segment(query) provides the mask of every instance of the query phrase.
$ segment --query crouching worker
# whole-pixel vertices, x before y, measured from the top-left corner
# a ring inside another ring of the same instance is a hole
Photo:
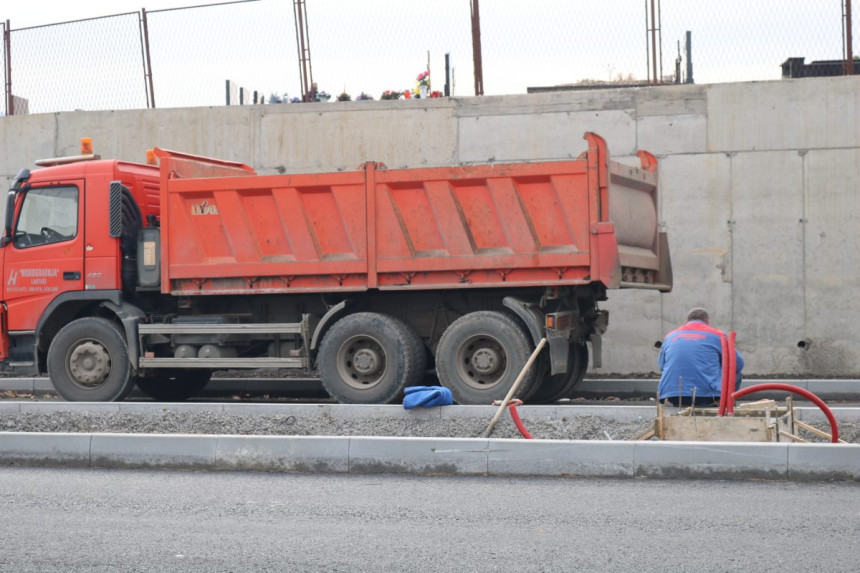
[[[719,405],[722,387],[722,337],[727,336],[721,331],[709,326],[709,315],[704,309],[696,308],[689,312],[686,324],[671,332],[664,339],[658,359],[658,365],[662,373],[658,388],[658,396],[661,401],[675,406],[691,405],[695,395],[695,406],[706,407]],[[740,387],[744,362],[739,352],[735,351],[737,368],[736,389]]]

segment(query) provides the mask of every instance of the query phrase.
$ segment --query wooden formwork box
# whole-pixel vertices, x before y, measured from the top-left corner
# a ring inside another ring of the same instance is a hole
[[[792,399],[788,397],[785,406],[778,406],[774,400],[764,400],[738,405],[733,416],[717,416],[717,408],[686,407],[668,415],[664,405],[658,401],[656,418],[653,427],[636,436],[636,440],[645,440],[654,438],[671,441],[717,441],[740,442],[808,442],[797,435],[798,430],[802,429],[824,438],[831,439],[831,435],[796,419]]]

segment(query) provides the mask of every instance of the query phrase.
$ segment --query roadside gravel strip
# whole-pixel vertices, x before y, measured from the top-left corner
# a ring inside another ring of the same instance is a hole
[[[860,408],[835,408],[846,445],[817,444],[628,441],[652,422],[655,408],[645,406],[525,406],[518,408],[525,425],[538,440],[523,440],[506,413],[489,440],[479,438],[496,409],[486,406],[456,406],[406,411],[400,406],[217,403],[203,404],[20,402],[0,402],[0,464],[287,471],[415,473],[419,474],[488,475],[704,477],[730,479],[860,479]],[[828,428],[817,408],[797,408],[799,417],[816,427]]]
[[[215,377],[202,392],[201,396],[268,395],[272,397],[285,396],[307,396],[324,397],[325,393],[318,378],[251,377],[250,372],[248,377]],[[577,393],[583,397],[601,398],[611,396],[622,398],[650,398],[656,395],[658,380],[653,378],[611,378],[591,379],[587,378],[577,386]],[[744,381],[744,386],[769,382],[778,382],[796,386],[813,393],[825,401],[838,400],[853,400],[860,396],[860,379],[790,379],[770,378]],[[0,378],[0,398],[3,391],[22,392],[41,394],[55,392],[48,378],[38,377],[16,378]],[[764,392],[755,395],[755,399],[767,398],[784,399],[785,392]]]

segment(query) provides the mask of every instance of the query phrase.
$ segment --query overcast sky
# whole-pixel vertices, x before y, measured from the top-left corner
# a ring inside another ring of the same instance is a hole
[[[12,30],[140,10],[142,6],[152,13],[149,32],[158,107],[223,104],[226,78],[261,93],[299,95],[298,68],[292,0],[268,0],[236,6],[157,12],[206,2],[167,0],[4,0],[0,8],[0,19],[10,21]],[[468,0],[306,0],[314,77],[320,88],[334,95],[345,91],[356,97],[362,90],[377,98],[386,89],[401,91],[415,86],[415,76],[427,67],[428,51],[434,90],[444,87],[444,54],[450,52],[455,96],[474,94]],[[527,0],[484,0],[481,4],[485,94],[525,93],[527,87],[626,77],[647,79],[645,0]],[[697,83],[780,79],[779,64],[792,55],[810,60],[842,58],[841,0],[782,0],[778,3],[743,0],[662,0],[662,74],[672,74],[678,43],[692,29],[694,76]],[[85,26],[60,27],[13,34],[13,90],[31,99],[32,107],[75,109],[145,107],[136,18],[128,17]],[[82,101],[76,93],[96,85],[102,100]],[[48,95],[43,88],[46,76],[54,79],[55,90]],[[82,37],[91,34],[113,38],[103,43]],[[78,37],[58,42],[63,30]],[[860,6],[853,27],[859,37]],[[51,48],[57,51],[50,59],[44,56]],[[82,64],[90,70],[75,70]]]

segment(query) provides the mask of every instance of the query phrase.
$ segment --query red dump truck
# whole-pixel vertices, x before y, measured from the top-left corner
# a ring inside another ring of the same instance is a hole
[[[68,400],[107,401],[123,399],[134,387],[159,400],[181,400],[200,392],[217,369],[318,369],[323,386],[336,400],[346,403],[386,403],[399,399],[405,386],[432,383],[434,374],[460,404],[488,404],[505,396],[540,340],[547,338],[547,348],[519,385],[517,396],[537,403],[567,396],[587,370],[591,342],[593,364],[600,365],[600,339],[609,317],[597,304],[614,288],[672,289],[671,269],[665,233],[658,232],[656,158],[640,151],[641,168],[611,162],[603,139],[588,132],[588,151],[575,160],[390,170],[372,161],[356,171],[264,176],[243,164],[156,149],[147,165],[97,158],[89,148],[80,156],[40,161],[41,169],[20,171],[9,192],[0,255],[2,270],[0,357],[4,366],[20,373],[48,373],[57,391]]]

